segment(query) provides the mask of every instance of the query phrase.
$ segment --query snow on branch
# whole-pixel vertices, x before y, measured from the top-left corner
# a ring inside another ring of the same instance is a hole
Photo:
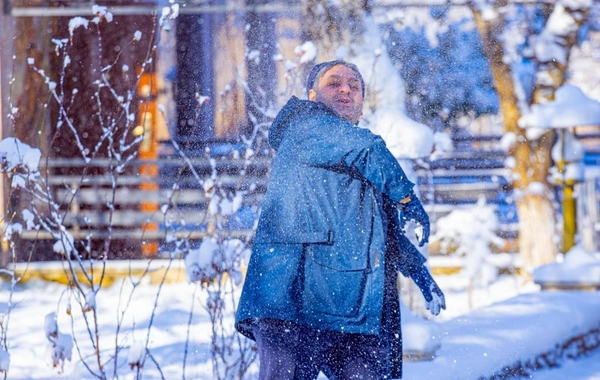
[[[49,342],[52,363],[53,367],[58,367],[62,372],[65,360],[71,361],[73,343],[71,335],[61,333],[59,330],[56,318],[56,313],[53,312],[46,315],[44,325],[46,336]]]
[[[534,46],[535,55],[539,62],[545,62],[556,61],[561,64],[567,65],[568,52],[566,49],[566,38],[569,34],[577,32],[579,27],[573,14],[569,13],[562,4],[558,3],[547,22],[546,26],[542,32],[538,37]]]
[[[18,139],[13,137],[9,137],[0,141],[0,159],[2,160],[0,166],[0,172],[13,172],[20,167],[25,169],[29,172],[37,172],[39,163],[41,158],[41,152],[39,149],[30,147],[29,145],[22,142]]]

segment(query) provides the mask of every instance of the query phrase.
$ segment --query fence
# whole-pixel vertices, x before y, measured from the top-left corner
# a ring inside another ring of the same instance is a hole
[[[255,157],[249,160],[225,156],[212,158],[200,157],[187,159],[178,158],[163,158],[155,160],[133,160],[127,170],[113,179],[109,173],[111,162],[107,159],[97,159],[88,164],[80,159],[49,159],[41,168],[49,171],[47,182],[55,199],[64,215],[63,223],[76,240],[89,240],[100,245],[110,237],[114,251],[113,258],[136,257],[155,254],[161,250],[160,245],[178,238],[199,240],[206,236],[211,228],[208,202],[202,182],[210,178],[217,182],[221,197],[232,196],[236,191],[243,192],[243,205],[226,225],[221,225],[222,234],[233,237],[250,237],[260,208],[260,203],[266,189],[271,157]],[[418,184],[422,198],[435,226],[435,220],[457,207],[472,205],[482,196],[495,206],[502,222],[499,234],[509,239],[516,237],[516,215],[509,200],[511,188],[507,178],[509,173],[503,166],[504,154],[496,150],[452,152],[424,166],[417,165]],[[38,251],[47,250],[54,236],[45,231],[23,231],[21,238],[23,244],[36,242]],[[50,258],[36,252],[33,259]],[[147,176],[140,173],[158,173],[158,176]],[[151,167],[158,170],[143,170]]]
[[[54,197],[64,215],[64,224],[75,239],[101,242],[110,237],[114,242],[116,251],[128,251],[127,254],[115,254],[115,258],[126,257],[139,257],[144,253],[142,248],[152,241],[155,245],[170,239],[183,237],[198,241],[206,236],[209,230],[208,200],[201,182],[212,177],[217,181],[223,198],[237,191],[245,193],[243,205],[223,230],[223,234],[233,237],[247,237],[251,234],[267,184],[271,157],[254,157],[251,161],[225,156],[211,159],[203,157],[186,160],[179,158],[163,158],[155,160],[134,160],[124,173],[112,179],[107,169],[112,163],[106,159],[97,159],[88,164],[80,159],[51,159],[43,164],[41,170],[50,172],[47,182]],[[434,232],[436,220],[458,207],[470,207],[482,196],[495,207],[500,223],[498,235],[514,243],[518,233],[518,220],[515,206],[512,202],[512,187],[509,180],[510,172],[504,165],[505,154],[496,147],[501,136],[478,136],[460,140],[461,149],[446,154],[433,161],[416,163],[417,182],[425,207],[430,214]],[[595,170],[600,166],[591,163],[587,181],[579,185],[578,219],[581,241],[590,250],[598,250],[600,239],[600,170]],[[52,234],[42,231],[23,231],[20,238],[23,243],[35,243],[37,251],[51,251],[43,241],[52,242]],[[158,176],[145,176],[141,174],[149,165],[157,168]],[[34,253],[34,259],[50,256]]]
[[[250,161],[228,157],[211,159],[207,158],[140,160],[132,161],[125,172],[113,177],[108,169],[112,163],[107,159],[96,159],[88,163],[80,159],[51,159],[42,164],[41,171],[49,173],[47,180],[51,194],[63,214],[63,224],[76,240],[86,240],[100,245],[110,237],[115,252],[112,258],[139,257],[144,254],[154,255],[159,251],[158,244],[182,238],[198,241],[209,234],[211,219],[209,208],[210,199],[202,182],[212,177],[221,198],[231,197],[235,192],[244,192],[243,205],[223,229],[222,235],[233,237],[246,237],[251,233],[266,186],[270,161],[269,157],[256,157]],[[37,245],[36,251],[46,251],[54,238],[48,231],[22,231],[20,242],[25,250],[32,250],[32,241]],[[34,260],[48,258],[49,254],[33,253]],[[139,173],[156,172],[158,176],[147,176]],[[158,170],[146,170],[151,166]]]
[[[426,208],[432,220],[432,232],[435,232],[435,220],[448,214],[454,209],[462,207],[469,207],[478,202],[481,196],[485,198],[486,203],[494,207],[500,223],[497,234],[509,241],[509,249],[515,246],[518,233],[518,225],[517,210],[512,198],[512,186],[510,179],[510,170],[504,166],[505,152],[499,148],[501,135],[478,135],[472,136],[453,137],[455,150],[444,154],[432,161],[424,162],[417,161],[416,168],[417,172],[419,189]]]

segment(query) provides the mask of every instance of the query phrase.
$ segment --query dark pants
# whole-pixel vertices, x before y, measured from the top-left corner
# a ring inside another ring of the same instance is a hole
[[[254,324],[253,332],[256,339],[260,361],[259,380],[315,380],[321,370],[330,380],[365,379],[377,380],[389,378],[386,360],[386,351],[378,337],[372,335],[352,334],[329,331],[322,331],[284,321],[263,319]]]

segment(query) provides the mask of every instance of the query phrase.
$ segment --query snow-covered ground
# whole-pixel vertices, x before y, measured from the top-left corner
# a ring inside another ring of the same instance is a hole
[[[526,359],[549,350],[573,336],[586,332],[593,327],[600,328],[600,292],[586,292],[556,293],[539,292],[535,285],[526,285],[516,276],[502,275],[488,287],[475,289],[470,299],[474,310],[469,311],[469,297],[465,280],[457,275],[436,277],[447,296],[448,309],[434,321],[439,325],[441,346],[433,361],[405,363],[405,379],[477,379],[516,361]],[[123,319],[122,329],[117,340],[124,349],[119,354],[117,373],[121,379],[135,379],[136,372],[130,369],[127,363],[128,352],[144,341],[150,328],[149,348],[164,378],[212,379],[210,355],[210,322],[204,308],[205,294],[191,284],[180,282],[165,284],[160,290],[153,322],[150,317],[160,287],[147,283],[137,288]],[[51,348],[45,335],[44,318],[48,313],[57,312],[59,332],[75,336],[83,345],[81,349],[85,356],[92,352],[86,330],[78,322],[73,332],[67,313],[67,288],[63,285],[36,280],[17,286],[13,296],[14,307],[8,327],[9,352],[11,356],[9,379],[93,379],[80,360],[76,347],[73,348],[71,361],[65,361],[63,373],[51,365]],[[122,310],[131,288],[126,282],[122,288],[119,283],[100,291],[96,303],[104,356],[108,358],[114,354],[116,321]],[[561,379],[588,380],[600,378],[600,352],[596,351],[589,356],[576,361],[565,361],[560,368],[540,371],[533,379]],[[142,376],[147,379],[162,378],[155,364],[147,360]],[[189,349],[184,372],[184,351],[190,311],[195,296],[196,300],[189,330]],[[9,294],[8,284],[4,283],[0,287],[0,305],[5,311]],[[256,379],[256,369],[244,378]],[[77,319],[79,314],[73,302],[72,313]],[[225,318],[225,324],[233,324],[230,315]],[[113,370],[110,366],[106,371],[112,378]]]
[[[545,360],[535,360],[544,353],[550,362],[562,363],[567,361],[567,356],[578,352],[578,344],[566,344],[570,339],[583,336],[600,327],[600,294],[596,292],[535,292],[521,295],[474,311],[466,315],[442,323],[442,344],[433,361],[428,362],[406,363],[404,379],[453,379],[457,380],[487,378],[505,368],[524,367],[526,373],[533,373],[529,368],[528,362],[541,362],[545,365]],[[600,338],[600,334],[596,333],[584,339],[595,342]]]

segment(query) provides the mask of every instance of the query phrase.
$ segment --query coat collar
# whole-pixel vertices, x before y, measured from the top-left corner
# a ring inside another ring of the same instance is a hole
[[[293,95],[277,115],[270,128],[268,137],[269,143],[273,149],[278,150],[284,135],[291,122],[298,119],[317,116],[320,114],[337,116],[335,113],[322,103],[306,100],[302,100],[294,96]]]

